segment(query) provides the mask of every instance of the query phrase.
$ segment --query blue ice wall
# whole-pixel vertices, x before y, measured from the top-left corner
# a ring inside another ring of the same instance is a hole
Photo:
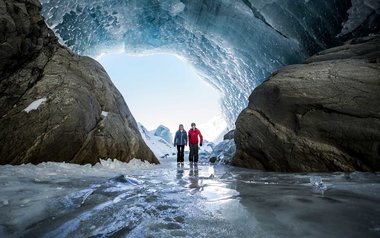
[[[336,43],[336,35],[340,33],[343,23],[347,18],[347,12],[351,5],[350,0],[153,0],[42,0],[43,13],[49,26],[57,33],[63,43],[79,54],[94,56],[114,48],[124,47],[127,52],[140,54],[144,53],[165,52],[180,55],[195,67],[200,76],[221,91],[224,96],[222,108],[229,126],[233,128],[236,117],[247,104],[247,100],[253,89],[269,75],[284,65],[301,62],[309,55]]]

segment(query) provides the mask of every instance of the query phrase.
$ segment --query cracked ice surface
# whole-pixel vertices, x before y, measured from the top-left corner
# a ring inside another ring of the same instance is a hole
[[[151,165],[135,160],[127,164],[119,162],[103,161],[95,167],[61,163],[43,163],[38,165],[0,166],[0,237],[110,237],[273,237],[380,237],[380,175],[367,173],[288,174],[255,171],[219,165],[213,165],[203,162],[197,166],[186,165],[177,167],[174,158],[167,158],[159,165]],[[327,191],[320,193],[310,181],[315,181],[326,186]]]

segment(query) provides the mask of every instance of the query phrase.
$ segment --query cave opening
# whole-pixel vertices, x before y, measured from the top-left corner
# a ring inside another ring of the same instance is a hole
[[[203,80],[221,91],[220,107],[228,129],[234,129],[237,117],[248,104],[248,99],[254,89],[275,72],[284,66],[303,62],[307,57],[341,41],[337,37],[347,19],[347,12],[352,5],[350,0],[340,1],[306,1],[295,4],[291,1],[276,1],[272,2],[254,1],[197,1],[181,0],[159,1],[111,1],[105,2],[100,0],[90,1],[78,1],[42,0],[42,12],[47,24],[51,27],[62,43],[78,54],[95,57],[111,49],[120,48],[129,53],[146,54],[165,52],[187,59]],[[138,121],[139,117],[133,108],[132,102],[126,96],[126,101]],[[113,79],[115,77],[107,70]]]
[[[122,94],[137,122],[150,131],[153,131],[162,125],[170,129],[172,136],[178,128],[178,124],[184,124],[185,130],[189,130],[191,122],[196,122],[199,128],[202,132],[206,140],[216,142],[220,141],[227,130],[227,124],[223,116],[221,106],[222,92],[201,78],[197,73],[193,66],[182,57],[171,53],[141,54],[128,54],[122,50],[101,54],[97,59],[106,70],[114,84]]]

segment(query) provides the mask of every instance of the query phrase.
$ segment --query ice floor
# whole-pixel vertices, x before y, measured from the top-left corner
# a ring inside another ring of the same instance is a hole
[[[151,165],[135,160],[128,164],[117,162],[105,161],[93,167],[59,163],[46,163],[38,165],[0,166],[0,237],[380,237],[380,173],[345,173],[295,174],[260,172],[221,165],[211,165],[204,163],[192,167],[187,163],[182,167],[177,167],[174,157],[161,160],[162,165]]]

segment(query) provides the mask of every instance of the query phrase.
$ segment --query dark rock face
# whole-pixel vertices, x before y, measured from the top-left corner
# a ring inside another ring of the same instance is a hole
[[[307,60],[306,64],[289,66],[282,69],[253,91],[249,99],[249,106],[240,114],[236,123],[235,139],[237,151],[233,160],[234,165],[251,168],[278,171],[351,171],[356,170],[367,171],[380,170],[380,35],[353,40],[342,46],[333,48],[323,51]]]
[[[157,163],[158,161],[143,140],[139,132],[135,121],[121,95],[111,81],[101,65],[91,58],[78,56],[58,43],[52,31],[47,28],[42,18],[39,14],[41,6],[37,0],[0,0],[0,73],[0,164],[40,163],[46,161],[69,162],[82,164],[87,163],[95,164],[101,158],[114,158],[126,162],[135,158]],[[39,98],[45,101],[34,110],[24,111],[30,104]]]
[[[232,130],[230,131],[226,134],[224,135],[223,140],[230,140],[234,139],[234,136],[235,130]]]

